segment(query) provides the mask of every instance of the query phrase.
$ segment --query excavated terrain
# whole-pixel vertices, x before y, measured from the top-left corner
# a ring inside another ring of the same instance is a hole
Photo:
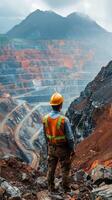
[[[18,101],[5,94],[0,100],[1,120],[1,131],[0,135],[1,139],[0,146],[1,157],[0,162],[0,198],[3,200],[43,200],[56,200],[60,199],[67,200],[112,200],[112,147],[111,143],[112,131],[112,116],[111,93],[112,61],[107,66],[103,68],[97,76],[86,88],[79,98],[72,103],[67,113],[70,118],[73,130],[76,122],[78,123],[77,130],[81,130],[86,131],[84,124],[85,122],[85,115],[89,117],[86,119],[86,124],[92,123],[88,138],[85,131],[82,137],[84,138],[86,134],[86,138],[76,146],[76,154],[72,159],[72,166],[70,180],[72,190],[71,193],[64,194],[61,187],[60,167],[57,170],[55,183],[59,193],[51,195],[48,192],[46,173],[47,168],[45,150],[44,146],[44,142],[42,134],[41,114],[47,112],[48,112],[48,106],[43,107],[41,104],[33,107],[29,106],[25,101]],[[97,95],[97,92],[102,90],[105,92],[103,96]],[[76,134],[76,138],[79,139],[79,138]],[[108,92],[108,86],[110,89]]]
[[[0,160],[0,168],[1,172],[0,176],[1,176],[2,176],[2,180],[1,177],[0,177],[0,181],[1,183],[4,179],[5,180],[10,184],[9,187],[11,187],[11,186],[19,188],[21,191],[23,198],[29,200],[37,200],[36,195],[36,193],[38,190],[39,189],[37,185],[36,180],[39,175],[39,172],[36,171],[31,169],[31,167],[24,163],[19,159],[14,157],[9,158],[2,160]],[[4,193],[3,198],[2,197],[2,192],[0,189],[0,196],[3,200],[6,200],[10,194],[6,194],[3,192]],[[12,196],[14,195],[14,189],[10,188],[9,191],[12,192],[13,195]],[[1,186],[0,188],[1,190]],[[16,200],[16,197],[15,198]],[[19,197],[18,198],[19,200]]]
[[[25,100],[30,103],[48,102],[49,98],[54,91],[57,90],[61,92],[64,95],[66,102],[64,106],[67,110],[67,107],[75,97],[79,96],[80,92],[84,89],[86,85],[97,73],[100,69],[101,63],[105,63],[109,58],[110,53],[104,48],[101,49],[96,42],[78,40],[80,41],[72,40],[40,40],[34,42],[32,41],[16,39],[12,39],[2,45],[0,43],[0,94],[9,93],[10,95],[20,99]]]
[[[112,134],[112,109],[111,105],[108,105],[97,119],[97,124],[94,130],[89,137],[85,139],[78,145],[77,144],[76,155],[77,156],[74,160],[74,163],[75,167],[82,168],[88,171],[89,170],[93,167],[99,164],[105,164],[103,165],[112,167],[112,140],[111,142]]]
[[[43,200],[48,199],[83,200],[95,200],[99,198],[111,200],[112,196],[111,192],[112,190],[112,142],[111,144],[112,130],[112,62],[102,69],[93,81],[89,83],[80,96],[72,102],[67,112],[69,118],[77,141],[76,154],[73,159],[71,179],[72,193],[65,196],[61,195],[52,198],[48,196],[46,177],[46,170],[47,172],[45,141],[43,136],[42,123],[42,116],[50,110],[47,102],[54,88],[62,93],[67,101],[65,107],[74,97],[78,96],[80,92],[92,78],[96,73],[96,68],[92,68],[95,66],[100,66],[101,58],[95,60],[97,52],[95,48],[88,47],[85,43],[81,43],[74,41],[71,46],[71,41],[41,41],[36,44],[24,42],[20,40],[15,40],[0,49],[0,135],[0,198],[3,200],[12,200],[16,199],[23,200]],[[56,183],[60,191],[61,176],[57,172]],[[100,177],[102,170],[106,172]],[[101,192],[97,191],[101,188]],[[105,62],[106,58],[102,61]]]
[[[16,156],[20,158],[31,165],[32,168],[37,169],[38,165],[39,165],[40,155],[43,151],[44,148],[43,145],[45,141],[44,139],[42,125],[42,117],[46,112],[50,112],[47,104],[38,104],[32,107],[24,101],[16,100],[10,96],[5,95],[4,97],[0,98],[0,115],[1,119],[0,128],[0,158],[6,157],[10,157],[11,155]]]
[[[110,62],[107,66],[102,68],[98,75],[96,77],[92,82],[88,84],[84,91],[81,93],[80,97],[73,102],[71,104],[68,110],[67,114],[72,124],[72,127],[75,132],[75,133],[77,140],[77,144],[80,140],[84,139],[81,143],[77,145],[76,153],[77,157],[74,161],[74,163],[78,168],[82,167],[88,170],[91,168],[92,164],[94,165],[101,164],[112,166],[112,144],[111,140],[112,134],[112,62]],[[87,137],[86,139],[83,138]]]

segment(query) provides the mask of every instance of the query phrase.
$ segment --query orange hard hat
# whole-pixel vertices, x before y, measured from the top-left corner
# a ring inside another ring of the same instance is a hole
[[[50,103],[51,106],[55,106],[59,105],[64,102],[64,98],[63,97],[60,93],[57,92],[55,93],[51,96]]]

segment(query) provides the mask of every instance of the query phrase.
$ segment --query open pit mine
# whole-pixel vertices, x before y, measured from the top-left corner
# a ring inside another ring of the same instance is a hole
[[[1,40],[0,53],[0,112],[1,122],[0,135],[3,146],[1,150],[1,155],[10,154],[18,155],[28,163],[32,163],[32,167],[36,169],[39,164],[39,160],[40,150],[43,151],[43,145],[44,141],[42,131],[42,118],[50,109],[48,101],[49,101],[50,97],[54,91],[59,91],[64,96],[65,100],[63,112],[66,112],[67,108],[73,100],[75,98],[79,96],[81,91],[85,88],[86,84],[94,77],[99,70],[101,62],[106,62],[107,56],[105,52],[105,56],[101,57],[101,53],[92,42],[71,40],[42,40],[34,41],[22,39],[5,39]],[[91,126],[90,122],[88,126]]]
[[[75,97],[79,96],[81,91],[85,88],[86,84],[95,76],[100,69],[101,63],[105,63],[107,59],[107,55],[101,57],[101,51],[98,55],[98,49],[92,43],[88,44],[84,41],[80,42],[73,40],[59,40],[49,41],[51,40],[33,42],[29,41],[15,39],[10,41],[5,45],[0,48],[0,91],[1,97],[4,93],[8,93],[16,99],[24,100],[30,103],[36,104],[41,102],[48,102],[51,95],[54,91],[58,91],[62,93],[65,98],[65,107],[66,111],[68,106]]]
[[[58,194],[54,195],[53,198],[49,197],[47,187],[46,173],[47,169],[47,153],[42,125],[42,116],[46,113],[50,111],[47,100],[46,102],[40,101],[36,103],[27,101],[21,98],[21,94],[18,98],[15,94],[10,94],[6,91],[2,93],[0,100],[0,167],[1,176],[0,179],[0,197],[4,200],[8,199],[43,200],[47,199],[52,200],[64,199],[69,200],[83,200],[81,199],[90,200],[112,200],[112,150],[111,140],[112,132],[112,92],[112,61],[105,68],[104,66],[93,81],[89,83],[79,97],[72,102],[66,114],[70,120],[74,134],[77,141],[76,155],[73,159],[71,174],[71,183],[72,193],[66,195]],[[60,169],[58,168],[56,175],[56,184],[60,191],[61,178],[59,174]],[[3,88],[5,90],[5,84]]]
[[[60,199],[65,200],[112,200],[112,144],[111,140],[112,136],[112,60],[105,68],[106,63],[111,59],[111,34],[107,32],[93,21],[86,17],[74,13],[65,18],[58,15],[52,12],[43,12],[38,10],[26,18],[23,22],[16,26],[4,36],[0,36],[0,200],[56,200]],[[56,91],[60,92],[64,96],[65,100],[63,108],[63,112],[69,118],[76,141],[76,154],[72,159],[72,166],[70,179],[71,187],[71,194],[61,194],[61,186],[62,178],[60,174],[60,167],[57,169],[55,182],[59,192],[51,198],[48,194],[48,188],[46,175],[47,169],[47,148],[45,144],[45,140],[43,131],[42,120],[43,116],[51,110],[49,103],[50,96]],[[46,20],[52,28],[48,31],[48,26],[46,26]],[[107,42],[106,46],[103,41]],[[60,29],[58,26],[60,23]]]
[[[112,200],[112,157],[111,152],[112,148],[110,139],[112,135],[112,87],[112,61],[105,67],[103,67],[94,80],[86,86],[87,83],[92,80],[92,77],[96,75],[98,68],[95,62],[98,64],[98,60],[94,60],[97,51],[88,49],[87,52],[74,40],[69,51],[67,45],[70,45],[70,41],[51,41],[39,42],[35,45],[31,43],[30,50],[28,47],[29,43],[24,43],[19,40],[13,40],[2,48],[1,47],[0,66],[0,139],[0,198],[4,200],[8,199],[42,200],[56,200],[60,199],[71,200],[96,200],[101,199]],[[61,194],[60,183],[61,183],[60,168],[57,169],[56,178],[56,184],[59,189],[60,193],[49,198],[47,187],[46,173],[47,169],[47,150],[45,145],[45,141],[43,133],[42,120],[43,115],[50,111],[48,103],[50,95],[56,90],[63,94],[65,98],[64,111],[69,106],[66,114],[70,120],[77,142],[76,155],[73,159],[71,174],[71,183],[72,193],[66,195]],[[94,63],[95,68],[91,67],[91,63]],[[80,97],[76,98],[79,94],[81,91]],[[71,106],[68,105],[72,101]],[[66,56],[63,60],[64,54]],[[83,90],[86,85],[85,91]]]

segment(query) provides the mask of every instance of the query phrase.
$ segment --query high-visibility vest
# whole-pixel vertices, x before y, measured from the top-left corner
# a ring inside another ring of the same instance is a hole
[[[54,119],[52,118],[48,115],[46,115],[43,120],[43,122],[45,129],[45,133],[49,143],[54,144],[63,143],[61,142],[66,142],[66,138],[64,130],[64,126],[65,118],[64,116],[60,116]]]

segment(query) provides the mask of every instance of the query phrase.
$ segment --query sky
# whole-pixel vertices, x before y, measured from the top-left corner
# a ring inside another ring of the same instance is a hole
[[[19,23],[29,14],[37,9],[44,10],[51,10],[63,16],[67,16],[69,14],[73,12],[80,12],[85,14],[88,15],[100,25],[109,31],[112,32],[112,0],[0,0],[0,33],[5,33],[9,30],[15,25]]]

